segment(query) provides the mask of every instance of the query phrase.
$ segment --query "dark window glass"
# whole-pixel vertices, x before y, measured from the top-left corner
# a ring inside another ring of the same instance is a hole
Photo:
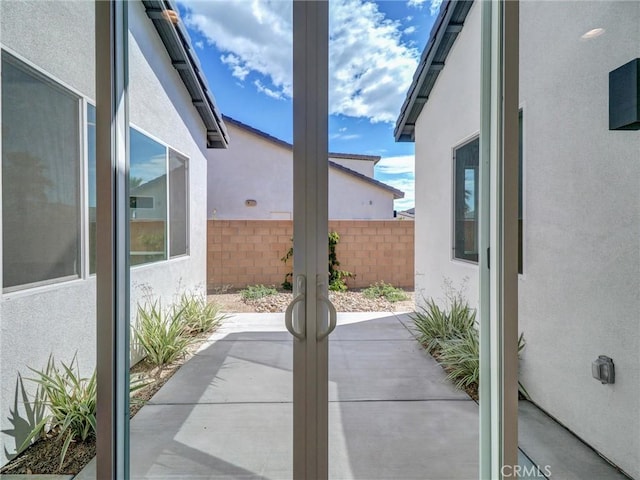
[[[523,114],[521,109],[519,115],[519,150],[518,165],[518,271],[521,275],[523,272]]]
[[[134,129],[130,128],[130,197],[153,197],[153,208],[135,207],[130,208],[130,242],[131,258],[130,262],[132,266],[167,259],[167,168],[166,147]]]
[[[478,258],[478,245],[479,181],[479,140],[477,138],[455,149],[454,154],[455,175],[454,192],[454,258],[476,262]]]
[[[170,257],[188,254],[188,227],[189,223],[188,212],[188,159],[169,149],[169,194],[170,202],[169,209],[170,243]]]
[[[80,136],[79,129],[80,101],[78,97],[28,67],[3,51],[2,56],[2,161],[3,287],[8,288],[79,277],[81,264],[80,251]]]
[[[88,155],[88,193],[89,215],[89,272],[94,275],[96,268],[96,187],[96,108],[92,105],[87,105],[87,133]]]

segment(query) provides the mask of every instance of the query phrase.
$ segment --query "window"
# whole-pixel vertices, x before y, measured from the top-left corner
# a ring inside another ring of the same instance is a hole
[[[87,104],[87,125],[88,179],[89,231],[89,274],[95,274],[96,270],[96,189],[96,110],[93,105]]]
[[[188,254],[188,159],[147,136],[134,128],[130,128],[130,177],[129,181],[130,233],[130,266],[139,265],[164,260],[170,257]],[[95,170],[95,107],[89,105],[87,113],[89,202],[89,227],[90,273],[95,273],[95,248],[96,226],[95,219],[96,193]]]
[[[523,274],[523,113],[521,109],[519,112],[519,135],[518,158],[518,273]]]
[[[130,177],[129,181],[131,205],[131,197],[153,197],[153,208],[147,208],[147,202],[142,206],[130,206],[130,262],[132,266],[167,259],[167,151],[166,147],[133,128],[130,128]]]
[[[132,128],[130,132],[130,161],[131,265],[163,260],[167,258],[167,248],[169,257],[184,255],[188,253],[188,159]]]
[[[81,271],[80,145],[79,119],[80,115],[80,98],[3,51],[2,57],[2,133],[3,288],[11,290],[22,287],[80,277]]]
[[[479,172],[478,168],[479,162],[479,138],[474,139],[454,149],[454,170],[455,174],[454,185],[454,258],[474,262],[478,262],[478,232]]]
[[[187,159],[173,150],[169,150],[169,191],[170,205],[169,210],[170,232],[170,256],[173,257],[188,254],[188,228],[189,224],[188,213],[188,175],[187,173],[188,163]]]
[[[477,237],[478,213],[479,173],[478,169],[479,159],[479,139],[475,139],[454,150],[455,179],[454,192],[455,199],[454,258],[476,262],[478,261],[478,248]],[[523,113],[521,109],[519,113],[518,200],[518,273],[523,274]]]

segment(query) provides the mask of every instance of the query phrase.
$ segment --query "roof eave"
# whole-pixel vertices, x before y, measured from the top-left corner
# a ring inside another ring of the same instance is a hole
[[[444,67],[446,58],[456,39],[463,27],[465,19],[474,0],[445,0],[442,5],[438,17],[435,22],[408,91],[395,126],[394,133],[395,140],[399,142],[415,142],[415,123],[428,99],[431,91],[441,71]]]
[[[207,148],[227,148],[229,141],[228,134],[221,114],[217,108],[213,94],[208,89],[206,78],[201,70],[197,57],[193,50],[188,34],[179,19],[176,23],[171,22],[163,12],[167,10],[177,12],[172,0],[142,0],[147,14],[152,21],[165,47],[173,65],[184,84],[199,115],[206,129],[206,142]]]

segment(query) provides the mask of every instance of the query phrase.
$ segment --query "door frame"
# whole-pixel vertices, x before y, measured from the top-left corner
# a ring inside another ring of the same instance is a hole
[[[504,478],[502,465],[517,465],[517,260],[518,30],[518,0],[494,0],[482,2],[482,63],[480,264],[481,401],[480,406],[480,478]],[[294,479],[326,479],[328,475],[328,334],[331,328],[328,312],[326,251],[328,227],[327,213],[328,25],[328,1],[294,1],[294,289],[301,300],[293,309],[292,326],[302,338],[294,338]],[[128,49],[127,1],[100,2],[96,4],[96,43],[97,157],[98,220],[97,263],[97,369],[98,375],[97,478],[129,479],[128,350],[129,289],[127,191]]]
[[[329,1],[293,1],[293,191],[294,255],[293,270],[294,298],[304,298],[295,308],[293,322],[293,479],[328,479],[328,337],[332,324],[327,324],[328,288],[327,252],[328,248],[328,17]]]
[[[481,3],[481,117],[480,140],[480,218],[479,227],[480,381],[479,390],[480,402],[479,442],[480,478],[502,479],[511,476],[518,464],[518,203],[519,29],[519,0],[488,0]]]

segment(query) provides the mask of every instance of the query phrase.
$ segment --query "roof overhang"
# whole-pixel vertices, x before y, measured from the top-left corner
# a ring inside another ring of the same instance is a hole
[[[428,98],[440,72],[444,67],[447,56],[463,26],[467,15],[473,3],[473,0],[446,0],[441,5],[440,12],[431,31],[430,37],[422,54],[421,59],[414,76],[395,126],[394,133],[395,140],[401,142],[415,142],[415,124]]]
[[[176,15],[178,11],[171,0],[142,0],[148,16],[152,21],[164,45],[174,67],[177,71],[189,94],[193,104],[201,118],[206,129],[206,138],[207,148],[227,148],[229,139],[222,116],[216,106],[214,97],[208,88],[206,78],[203,73],[185,28]]]

